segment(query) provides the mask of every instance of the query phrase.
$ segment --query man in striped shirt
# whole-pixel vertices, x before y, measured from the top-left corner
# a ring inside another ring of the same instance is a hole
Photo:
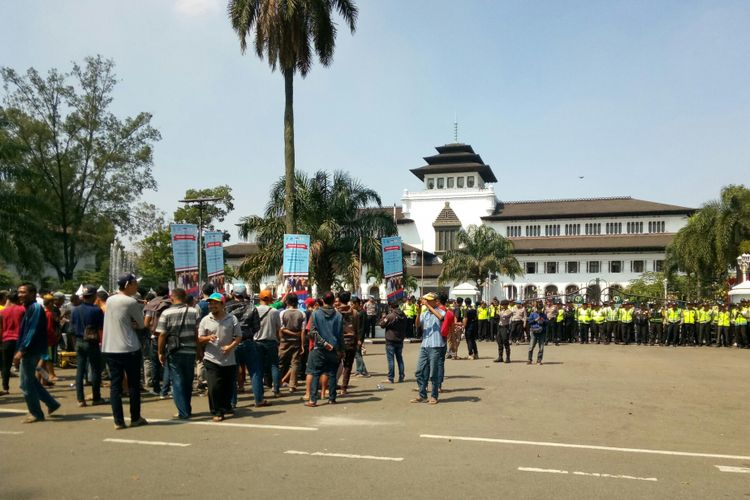
[[[197,308],[189,307],[186,303],[187,296],[184,289],[176,288],[171,295],[172,306],[162,312],[155,331],[158,335],[158,358],[161,365],[167,365],[172,379],[174,402],[178,412],[173,418],[186,419],[191,417],[192,411],[191,402],[193,378],[194,379],[197,348],[197,328],[200,312]]]
[[[419,396],[410,402],[419,403],[426,401],[430,404],[438,404],[440,383],[442,378],[441,369],[446,347],[445,340],[441,334],[441,324],[444,318],[444,314],[438,307],[436,295],[428,292],[422,299],[423,310],[417,318],[417,326],[422,328],[422,341],[416,371],[416,376],[419,389]],[[427,401],[427,390],[428,380],[432,383],[431,397]]]

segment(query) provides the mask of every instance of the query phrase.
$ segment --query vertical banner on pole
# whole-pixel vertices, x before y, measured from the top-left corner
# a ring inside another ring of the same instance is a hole
[[[224,290],[224,273],[223,232],[219,231],[210,231],[204,233],[205,258],[208,281],[212,283],[216,290]]]
[[[185,289],[187,293],[195,296],[199,295],[198,284],[198,230],[196,224],[170,224],[171,239],[176,277],[176,287]]]
[[[384,276],[386,283],[386,293],[389,301],[402,299],[404,295],[403,282],[403,264],[402,243],[400,237],[387,237],[381,239],[382,253]]]
[[[300,300],[306,299],[308,294],[309,278],[310,240],[310,235],[292,234],[284,234],[283,262],[283,271],[285,286],[285,293],[295,292]]]

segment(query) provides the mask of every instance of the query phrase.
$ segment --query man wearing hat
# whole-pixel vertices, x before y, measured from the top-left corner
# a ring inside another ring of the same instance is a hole
[[[141,415],[140,382],[142,358],[141,344],[135,328],[144,329],[143,307],[134,297],[138,291],[138,278],[131,272],[118,277],[117,281],[119,292],[109,297],[106,303],[106,312],[104,320],[102,350],[109,369],[111,382],[110,387],[110,399],[114,420],[115,429],[125,429],[125,423],[122,402],[122,392],[123,380],[127,376],[131,422],[130,427],[142,426],[148,423]]]
[[[523,301],[519,300],[515,300],[515,305],[511,308],[510,331],[511,340],[518,344],[519,340],[522,336],[526,323],[527,316],[526,309],[523,305]]]
[[[280,315],[279,311],[270,306],[273,302],[273,295],[270,289],[266,288],[259,293],[260,305],[256,307],[260,320],[260,329],[254,336],[258,355],[262,369],[260,373],[271,373],[273,394],[277,397],[280,395],[280,385],[279,358],[278,354],[281,324]]]
[[[94,405],[105,403],[100,394],[102,365],[103,361],[100,346],[100,340],[104,325],[104,313],[94,303],[96,298],[97,288],[92,285],[87,285],[83,290],[81,304],[73,309],[71,316],[71,321],[76,339],[76,395],[79,407],[86,407],[86,402],[84,392],[84,376],[87,372],[88,367],[90,364],[92,376],[90,381],[92,386],[93,400]]]
[[[441,332],[441,324],[444,318],[444,313],[438,308],[437,297],[432,293],[428,293],[422,297],[422,304],[425,308],[417,318],[417,326],[422,326],[422,341],[416,371],[419,395],[410,402],[416,403],[427,402],[432,405],[438,403],[440,385],[442,378],[442,369],[446,344]],[[430,381],[432,385],[431,397],[427,400],[427,386]]]

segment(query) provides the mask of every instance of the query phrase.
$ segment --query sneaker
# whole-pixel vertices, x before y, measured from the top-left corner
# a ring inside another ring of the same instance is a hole
[[[500,358],[496,358],[496,359],[492,361],[495,363],[501,363],[502,361],[502,359]]]
[[[126,425],[124,423],[122,424],[116,424],[118,423],[114,424],[114,429],[117,430],[121,430],[126,429]]]
[[[96,406],[109,404],[108,403],[108,401],[102,398],[97,399],[92,401],[92,406]]]
[[[78,401],[78,407],[86,407],[87,405],[86,401]]]
[[[141,417],[135,421],[131,421],[130,427],[136,427],[143,426],[148,424],[148,422],[145,418]]]
[[[50,407],[48,407],[48,415],[50,415],[50,416],[55,412],[61,407],[61,404],[59,403],[55,403],[57,404]]]
[[[27,424],[44,421],[44,419],[42,418],[38,418],[34,416],[29,414],[22,421],[22,423]]]

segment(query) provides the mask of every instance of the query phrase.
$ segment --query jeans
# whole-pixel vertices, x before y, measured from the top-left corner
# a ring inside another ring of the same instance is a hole
[[[195,365],[196,355],[193,353],[181,353],[177,353],[168,355],[167,360],[167,366],[171,375],[173,399],[178,412],[179,418],[189,418],[192,414],[191,400],[192,394],[192,387],[195,370]]]
[[[255,340],[249,339],[242,342],[235,351],[235,355],[238,363],[238,371],[240,364],[244,364],[251,382],[254,399],[256,405],[262,403],[264,399],[263,375],[264,373]],[[236,407],[237,397],[237,389],[235,384],[232,399],[232,405]]]
[[[272,340],[261,340],[255,342],[259,358],[262,364],[261,375],[265,373],[270,369],[274,393],[280,393],[280,383],[279,362],[278,351],[279,345],[278,341]]]
[[[473,323],[469,325],[465,332],[466,344],[467,342],[468,356],[470,357],[474,356],[478,357],[477,337],[477,323]]]
[[[142,359],[141,349],[137,351],[122,353],[105,353],[104,357],[107,363],[110,373],[111,380],[110,385],[110,399],[115,425],[125,425],[122,403],[122,387],[124,376],[128,378],[129,403],[131,423],[140,419],[141,415],[140,378],[141,373]]]
[[[163,396],[167,396],[169,392],[171,380],[168,365],[162,366],[158,359],[158,337],[151,340],[150,358],[151,368],[151,379],[153,391]]]
[[[100,393],[101,384],[102,356],[98,342],[90,342],[79,338],[76,343],[77,364],[76,371],[76,397],[79,402],[85,402],[84,387],[84,375],[89,365],[91,366],[92,374],[90,381],[92,385],[93,401],[97,401],[101,400],[101,391]]]
[[[395,356],[395,361],[398,365],[399,376],[398,381],[403,382],[405,375],[405,368],[402,354],[403,350],[403,343],[387,342],[386,345],[386,355],[388,367],[388,375],[387,377],[390,382],[394,381],[395,372],[394,361]]]
[[[377,322],[377,316],[375,315],[367,315],[366,335],[368,332],[371,338],[375,338],[375,329]]]
[[[544,347],[546,340],[546,334],[543,330],[538,332],[531,331],[530,336],[530,341],[528,353],[528,361],[531,362],[532,360],[534,347],[538,345],[537,361],[541,362],[543,358]]]
[[[49,393],[42,385],[36,377],[36,369],[42,354],[37,354],[25,353],[21,359],[20,366],[20,388],[22,392],[30,414],[40,420],[44,420],[44,415],[41,408],[40,401],[44,403],[51,412],[57,409],[60,405]]]
[[[336,351],[326,351],[322,349],[315,348],[310,354],[308,364],[308,371],[312,376],[310,395],[310,402],[316,403],[318,398],[318,386],[320,375],[324,374],[328,375],[329,395],[329,401],[336,402],[336,376],[339,364],[339,359]]]
[[[17,340],[10,340],[2,343],[2,388],[5,392],[9,390],[9,383],[12,365],[17,346]]]
[[[357,373],[365,376],[368,372],[362,355],[362,349],[363,348],[359,347],[356,352],[355,357],[355,368]]]
[[[442,370],[444,359],[445,348],[441,347],[421,347],[417,364],[416,373],[416,377],[419,389],[419,397],[423,399],[427,398],[427,388],[428,382],[432,381],[432,386],[431,397],[437,400],[439,396],[439,389],[442,378]]]

